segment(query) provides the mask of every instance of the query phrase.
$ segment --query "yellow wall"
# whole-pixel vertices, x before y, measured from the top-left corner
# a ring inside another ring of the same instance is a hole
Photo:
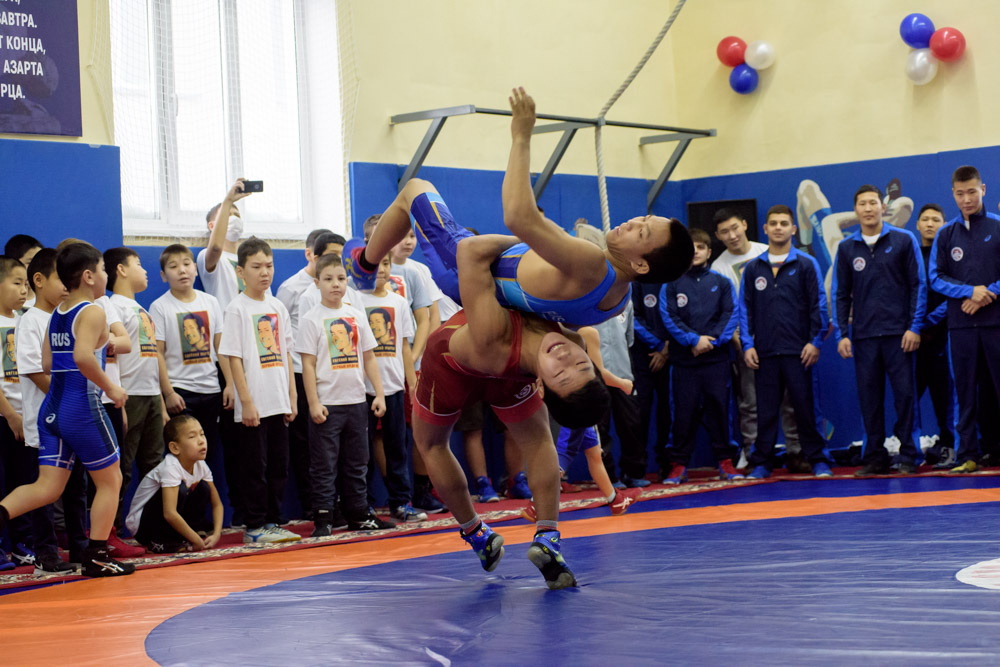
[[[392,114],[465,104],[506,109],[508,90],[521,84],[535,96],[539,112],[594,117],[646,50],[668,15],[661,0],[549,0],[542,2],[523,0],[427,0],[420,2],[377,2],[350,0],[360,85],[350,161],[408,163],[427,127],[427,121],[390,127],[387,121]],[[484,169],[504,169],[509,147],[509,120],[500,117],[470,116],[448,120],[425,164]],[[610,113],[609,118],[670,125],[675,118],[673,73],[668,39]],[[660,169],[665,149],[657,146],[649,156],[638,150],[638,130],[605,131],[605,157],[608,173],[620,175],[654,174]],[[560,167],[561,172],[596,173],[593,131],[581,131]],[[538,137],[532,167],[540,170],[559,137],[555,133]]]
[[[1000,104],[1000,88],[988,82],[1000,67],[1000,51],[992,46],[1000,19],[1000,1],[988,0],[689,0],[666,41],[608,117],[719,130],[719,137],[694,141],[673,178],[686,178],[896,156],[1000,144],[1000,126],[990,112]],[[535,95],[541,112],[594,116],[641,56],[674,5],[674,1],[552,0],[546,2],[433,0],[416,3],[350,0],[360,85],[350,161],[408,162],[428,123],[388,127],[390,114],[468,103],[493,107],[506,105],[504,93],[512,85],[523,84]],[[914,88],[902,71],[909,49],[898,36],[899,22],[915,10],[928,14],[938,27],[952,25],[965,32],[969,46],[962,61],[942,65],[935,82]],[[448,121],[426,164],[502,170],[509,140],[503,118],[465,117]],[[729,70],[716,60],[715,44],[727,34],[770,41],[777,50],[777,64],[761,73],[761,84],[753,95],[739,96],[728,87]],[[606,164],[609,175],[654,178],[671,151],[667,145],[637,148],[638,131],[605,131]],[[581,131],[559,172],[594,174],[593,131]],[[557,136],[538,137],[532,168],[540,170]]]
[[[108,0],[78,0],[78,20],[81,100],[83,137],[67,137],[44,135],[14,134],[0,134],[0,138],[79,142],[93,144],[113,144],[110,129],[106,126],[104,110],[99,97],[95,75],[103,81],[102,85],[107,91],[111,91],[110,47],[106,37],[109,30]],[[94,75],[88,67],[93,55],[97,55],[96,61],[108,64],[104,67],[97,68]],[[94,54],[95,36],[98,26],[105,39],[99,40],[98,53]]]

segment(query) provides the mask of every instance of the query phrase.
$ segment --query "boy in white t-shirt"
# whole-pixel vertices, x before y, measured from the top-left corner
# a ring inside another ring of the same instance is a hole
[[[171,418],[164,428],[164,439],[167,443],[168,453],[162,462],[142,479],[135,493],[126,524],[137,540],[154,553],[170,553],[182,550],[189,544],[192,550],[212,549],[221,537],[224,509],[205,458],[208,450],[208,443],[205,433],[197,419],[187,413]],[[212,511],[212,522],[209,528],[206,512],[210,506]],[[198,531],[207,533],[210,528],[211,532],[203,537]]]
[[[302,355],[303,378],[311,415],[310,433],[315,537],[331,535],[338,487],[343,514],[352,530],[371,530],[392,527],[375,515],[368,506],[366,477],[368,461],[367,411],[365,376],[372,382],[375,396],[370,409],[378,418],[385,414],[385,399],[378,365],[373,352],[376,342],[363,313],[343,303],[348,278],[338,255],[328,254],[319,258],[316,270],[322,301],[301,318],[295,349]]]
[[[368,425],[370,462],[368,472],[369,489],[373,480],[376,467],[381,469],[388,495],[389,506],[394,519],[406,522],[427,520],[426,513],[415,510],[412,505],[412,487],[408,462],[404,405],[405,385],[415,386],[416,382],[410,345],[408,339],[413,333],[414,327],[411,313],[405,299],[385,288],[391,269],[391,260],[386,256],[379,265],[373,291],[361,293],[368,321],[376,343],[373,353],[378,365],[385,397],[385,414],[379,418],[369,412]],[[365,382],[369,405],[375,400],[375,391],[371,382]]]
[[[288,423],[295,419],[297,402],[291,354],[292,340],[287,309],[269,292],[274,270],[272,249],[264,240],[252,237],[239,245],[237,271],[246,289],[231,301],[225,312],[219,355],[228,359],[236,395],[234,417],[238,424],[243,476],[240,481],[246,529],[244,535],[245,543],[273,543],[299,540],[300,536],[281,528],[281,504],[288,473]]]
[[[217,351],[222,332],[223,314],[216,298],[193,287],[197,272],[194,256],[188,248],[180,243],[165,247],[160,256],[161,277],[171,288],[151,304],[150,313],[156,330],[156,343],[160,366],[160,387],[168,413],[173,416],[185,413],[194,417],[204,428],[213,468],[219,471],[219,423],[223,402],[223,392],[232,396],[231,376],[228,363],[220,364],[226,380],[226,387],[221,389],[216,369]]]
[[[8,491],[33,481],[37,475],[37,450],[25,446],[20,381],[16,359],[16,332],[21,316],[20,311],[29,295],[26,268],[16,259],[0,255],[0,361],[3,365],[0,380],[0,467],[3,471],[3,484]],[[31,528],[33,516],[39,509],[11,520],[8,527],[14,562],[8,560],[5,548],[0,547],[0,570],[12,569],[16,564],[25,565],[34,563],[33,537]]]
[[[24,312],[16,330],[16,356],[21,383],[23,424],[25,445],[34,451],[34,474],[37,475],[39,442],[37,416],[50,384],[51,374],[44,371],[42,364],[42,350],[52,312],[65,297],[66,291],[56,272],[56,250],[42,248],[30,261],[27,272],[35,297],[35,305]],[[79,557],[87,546],[86,523],[86,498],[83,465],[78,463],[62,496],[64,515],[71,556]],[[54,510],[51,504],[37,510],[41,515],[33,518],[36,574],[65,572],[75,569],[59,557],[54,521]]]
[[[131,341],[131,351],[127,354],[117,354],[122,386],[129,394],[124,408],[127,427],[121,446],[122,483],[120,500],[123,501],[131,480],[134,460],[140,479],[160,463],[165,452],[162,439],[163,409],[159,381],[159,362],[157,353],[155,328],[148,312],[135,299],[135,294],[143,291],[148,287],[147,271],[142,267],[138,254],[130,248],[118,247],[105,251],[104,258],[108,279],[108,289],[112,291],[111,302],[118,307],[123,323]],[[115,525],[120,529],[124,516],[124,506],[119,506]]]
[[[198,253],[197,266],[205,291],[218,299],[221,308],[225,310],[232,299],[245,288],[236,268],[238,262],[237,251],[238,243],[243,233],[243,222],[235,203],[252,193],[243,193],[243,179],[239,177],[228,192],[224,200],[210,209],[206,215],[206,222],[210,233],[207,246]]]

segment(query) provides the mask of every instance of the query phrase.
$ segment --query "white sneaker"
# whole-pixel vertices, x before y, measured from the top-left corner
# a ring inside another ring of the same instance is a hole
[[[899,438],[894,435],[884,440],[884,446],[888,453],[892,455],[898,455],[901,445]]]
[[[926,453],[930,449],[937,443],[939,439],[939,435],[928,436],[930,435],[921,435],[920,438],[920,448],[922,452]]]
[[[748,467],[749,458],[750,446],[745,446],[741,448],[739,461],[735,467],[738,469],[744,469]]]
[[[278,537],[270,541],[274,542],[292,542],[301,540],[301,536],[282,527],[277,525],[265,527],[265,532],[267,532]]]

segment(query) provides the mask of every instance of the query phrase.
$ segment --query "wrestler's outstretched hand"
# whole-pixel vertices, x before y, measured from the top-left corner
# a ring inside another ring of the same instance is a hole
[[[509,100],[512,111],[511,131],[513,138],[529,139],[536,120],[534,100],[526,93],[523,87],[519,87],[512,90],[512,94]]]

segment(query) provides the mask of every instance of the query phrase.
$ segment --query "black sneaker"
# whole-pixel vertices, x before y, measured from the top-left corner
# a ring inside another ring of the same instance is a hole
[[[99,549],[88,549],[83,555],[83,566],[81,574],[88,577],[109,577],[129,575],[135,572],[135,565],[118,561],[111,557],[106,547]]]
[[[63,560],[56,554],[47,553],[37,554],[34,564],[34,575],[49,574],[66,574],[77,571],[77,567]]]
[[[315,511],[314,528],[310,537],[323,537],[330,536],[332,532],[331,523],[333,512],[327,509],[320,509]]]
[[[889,463],[878,463],[874,462],[866,464],[860,469],[854,473],[854,476],[858,477],[862,477],[891,474],[891,469]]]
[[[331,525],[330,526],[331,530],[346,530],[349,526],[348,522],[344,517],[340,509],[336,507],[333,511],[332,517],[330,521]]]
[[[904,474],[915,474],[917,471],[917,466],[912,463],[900,462],[896,468],[899,473]]]
[[[445,506],[432,495],[430,487],[424,486],[419,486],[415,488],[412,503],[413,507],[428,514],[434,514],[444,512]]]
[[[358,531],[366,531],[387,529],[394,528],[395,524],[383,520],[373,513],[370,513],[360,521],[348,521],[349,530]]]

